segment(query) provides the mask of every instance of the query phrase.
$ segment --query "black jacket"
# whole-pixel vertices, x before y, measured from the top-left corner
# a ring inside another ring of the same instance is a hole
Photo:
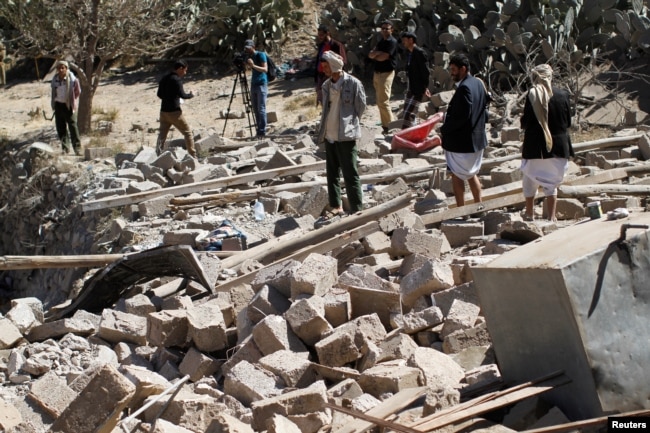
[[[189,99],[195,96],[191,93],[184,93],[183,86],[180,77],[174,72],[170,72],[163,77],[159,83],[157,95],[161,100],[161,112],[170,112],[181,111],[180,98]]]
[[[572,112],[569,94],[567,91],[553,87],[553,95],[549,101],[548,125],[552,136],[553,146],[550,153],[546,149],[546,144],[542,128],[536,117],[531,103],[527,94],[522,118],[521,119],[521,128],[525,130],[522,152],[522,158],[527,159],[543,159],[555,157],[568,158],[575,155],[568,130],[571,125],[571,120]]]
[[[485,87],[481,81],[468,74],[465,79],[461,81],[454,94],[448,108],[444,122],[441,128],[442,144],[443,149],[457,153],[472,153],[485,149],[487,145],[487,136],[485,127],[488,116],[488,97]]]
[[[406,70],[408,78],[408,93],[412,95],[416,100],[421,101],[429,84],[430,72],[427,61],[428,62],[426,54],[422,48],[415,46],[412,52],[406,51],[406,57],[407,61]]]

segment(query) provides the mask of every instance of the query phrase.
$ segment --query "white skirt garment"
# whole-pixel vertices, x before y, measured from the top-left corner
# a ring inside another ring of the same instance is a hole
[[[564,158],[548,158],[546,159],[522,159],[521,168],[523,175],[522,187],[524,197],[534,197],[539,186],[542,187],[545,196],[552,196],[557,195],[557,186],[561,183],[568,168],[568,159]]]
[[[482,150],[474,153],[460,153],[445,151],[446,160],[449,171],[462,180],[467,180],[478,174],[482,163],[483,152]]]

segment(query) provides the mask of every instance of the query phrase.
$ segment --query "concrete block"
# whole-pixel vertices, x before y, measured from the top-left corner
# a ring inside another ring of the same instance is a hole
[[[416,230],[424,230],[425,226],[420,217],[420,216],[406,208],[404,208],[379,219],[380,229],[385,233],[390,233],[400,227],[407,227]]]
[[[195,141],[195,148],[198,155],[202,156],[206,156],[212,153],[213,150],[223,146],[224,142],[223,138],[217,134],[212,134],[205,137]]]
[[[401,332],[396,332],[388,335],[385,340],[379,343],[378,347],[380,351],[380,355],[378,362],[383,362],[397,360],[406,360],[413,354],[418,345],[409,335]]]
[[[448,355],[467,372],[483,365],[494,364],[496,360],[491,346],[473,346],[462,350],[459,352]]]
[[[261,431],[266,429],[266,421],[277,414],[286,417],[299,425],[298,421],[300,417],[308,414],[320,412],[324,410],[324,404],[327,400],[326,387],[323,381],[319,381],[306,388],[289,392],[270,398],[254,402],[251,406],[253,413],[253,419],[252,426],[254,430]],[[300,428],[302,432],[315,432],[316,430]]]
[[[266,214],[274,214],[278,212],[280,204],[280,199],[275,197],[262,196],[257,199],[263,206]]]
[[[254,431],[249,424],[242,422],[237,418],[226,413],[222,413],[216,415],[211,421],[205,433],[254,433]]]
[[[469,329],[475,326],[480,310],[480,306],[457,299],[454,300],[446,317],[441,331],[440,336],[443,339],[454,332],[461,330]]]
[[[153,178],[156,175],[164,178],[164,170],[159,167],[157,167],[153,165],[148,164],[144,164],[139,167],[143,174],[145,178],[145,180],[154,181]],[[154,182],[157,183],[159,182]]]
[[[484,226],[482,221],[466,221],[448,220],[441,223],[440,229],[447,239],[452,248],[461,246],[467,243],[472,237],[484,235]]]
[[[167,246],[174,245],[188,245],[194,248],[198,247],[197,246],[197,240],[202,238],[208,235],[210,233],[206,230],[194,229],[182,229],[173,231],[166,232],[163,236],[162,244]]]
[[[10,320],[14,324],[21,334],[27,334],[32,328],[41,324],[42,322],[37,319],[35,314],[28,304],[22,303],[17,303],[6,313],[5,318]],[[41,316],[43,314],[41,308]]]
[[[151,165],[159,168],[165,171],[172,169],[177,162],[176,159],[172,153],[168,151],[165,151],[152,162],[151,161]]]
[[[150,314],[147,318],[146,334],[149,344],[156,346],[170,347],[175,346],[183,347],[186,344],[188,336],[188,326],[187,311],[183,310],[164,310],[159,312]]]
[[[501,380],[501,375],[497,365],[495,364],[491,364],[487,365],[482,365],[472,370],[467,372],[465,376],[465,380],[468,385],[474,385],[483,382],[488,383],[492,383],[497,382]]]
[[[374,200],[378,203],[383,203],[387,201],[391,200],[408,192],[410,188],[402,178],[397,178],[388,185],[372,185],[371,195]]]
[[[193,170],[189,171],[184,171],[182,177],[181,184],[185,185],[203,181],[209,179],[212,175],[213,167],[208,165],[202,165]]]
[[[257,292],[265,285],[269,285],[277,290],[287,298],[291,297],[291,283],[293,274],[302,266],[301,262],[294,260],[287,260],[277,264],[261,269],[256,275],[251,284],[252,289]]]
[[[402,227],[394,230],[391,238],[392,256],[404,256],[415,253],[422,254],[434,258],[439,258],[441,254],[451,250],[448,240],[440,230],[433,229],[429,232]]]
[[[127,194],[133,194],[158,190],[162,188],[159,184],[148,180],[138,182],[134,181],[135,182],[130,182],[126,190]]]
[[[556,208],[556,216],[558,220],[564,220],[579,219],[585,217],[585,208],[581,201],[577,199],[565,198],[558,198]]]
[[[304,232],[307,232],[313,229],[315,219],[312,215],[308,214],[298,218],[292,217],[287,217],[279,219],[275,222],[274,236],[278,237],[282,236],[291,231],[296,230],[300,230]]]
[[[109,342],[116,343],[124,341],[140,345],[147,345],[147,336],[146,332],[147,326],[147,318],[110,309],[104,309],[102,313],[101,320],[98,331],[98,336],[103,339]]]
[[[161,196],[138,203],[138,211],[141,216],[146,216],[153,217],[162,216],[170,212],[169,204],[170,204],[171,199],[175,197],[171,194]]]
[[[364,391],[378,398],[388,393],[395,394],[404,389],[421,386],[422,382],[422,373],[418,367],[398,366],[393,363],[387,363],[381,364],[364,371],[358,379],[359,384]]]
[[[275,414],[272,418],[267,421],[267,433],[302,433],[299,427],[293,422],[287,418],[283,416]]]
[[[64,378],[59,377],[55,372],[49,372],[32,383],[29,390],[29,397],[54,417],[58,417],[72,401],[76,398],[77,394],[67,384]]]
[[[393,168],[397,168],[398,167],[402,164],[403,160],[404,159],[402,154],[382,154],[381,158],[390,166]]]
[[[414,334],[421,331],[432,328],[442,323],[444,317],[440,308],[434,306],[418,311],[412,311],[406,314],[394,314],[391,318],[392,324],[394,328],[400,328],[407,334]]]
[[[505,126],[501,128],[500,135],[500,139],[502,144],[503,143],[514,141],[520,141],[520,133],[521,129],[519,127],[511,126]]]
[[[3,399],[0,399],[0,429],[7,432],[12,431],[23,422],[23,419],[21,413],[15,406],[8,402]]]
[[[261,169],[264,170],[273,170],[285,167],[295,166],[296,164],[287,154],[280,150],[277,150],[270,159]]]
[[[458,390],[448,386],[442,386],[440,387],[429,387],[426,394],[422,412],[423,416],[432,415],[456,405],[460,403],[460,393]],[[476,430],[481,431],[487,432],[487,430]]]
[[[251,337],[246,340],[222,366],[221,371],[224,376],[228,374],[230,370],[243,361],[254,363],[258,362],[264,355],[256,345],[252,337]]]
[[[391,239],[383,232],[379,231],[371,234],[362,239],[361,241],[364,247],[366,254],[375,254],[386,253],[391,251]]]
[[[316,295],[320,296],[324,294],[336,283],[338,262],[335,258],[327,256],[321,254],[311,253],[305,259],[296,271],[291,280],[291,297],[295,299],[302,294]]]
[[[340,275],[338,279],[337,287],[350,287],[350,286],[366,288],[391,292],[399,292],[399,285],[386,280],[380,277],[376,274],[368,271],[366,267],[362,265],[350,265],[345,272]]]
[[[246,406],[250,406],[253,402],[277,395],[281,394],[283,388],[285,388],[285,384],[282,379],[271,372],[247,361],[243,360],[236,365],[225,374],[224,387],[224,392],[229,395],[234,397]]]
[[[278,350],[290,350],[301,354],[306,358],[310,357],[308,350],[295,333],[293,332],[284,318],[276,315],[268,316],[257,324],[253,329],[252,335],[257,347],[264,355],[268,355]]]
[[[81,336],[87,336],[95,333],[99,327],[100,317],[96,315],[80,310],[74,314],[72,318],[58,320],[42,324],[32,328],[27,337],[30,342],[46,340],[46,339],[64,336],[65,334],[72,333]],[[6,327],[0,326],[0,336],[2,331]],[[2,341],[2,337],[0,337],[0,342]]]
[[[142,418],[145,422],[150,423],[157,419],[161,418],[177,426],[179,426],[194,432],[206,432],[212,421],[220,414],[227,413],[229,409],[225,404],[210,396],[197,394],[189,391],[181,390],[174,398],[164,397],[154,403],[143,413]]]
[[[297,214],[301,203],[303,198],[303,194],[298,193],[290,191],[282,191],[275,194],[276,198],[280,198],[280,208],[284,213],[289,214]]]
[[[520,169],[521,162],[518,160],[514,161],[509,161],[502,164],[494,168],[490,172],[490,176],[492,187],[503,185],[519,181],[522,179],[522,173]]]
[[[88,432],[109,433],[115,428],[124,408],[128,405],[135,392],[135,386],[112,366],[104,365],[97,372],[88,384],[60,415],[52,425],[49,431],[53,433]]]
[[[128,298],[124,300],[125,311],[127,314],[131,314],[143,317],[145,317],[150,313],[156,312],[156,308],[149,297],[143,294],[137,294],[133,296]]]
[[[315,218],[319,217],[328,204],[328,197],[327,188],[322,185],[312,186],[307,193],[303,195],[302,200],[299,205],[297,211],[300,216],[309,214]]]
[[[290,308],[291,303],[287,297],[274,288],[267,285],[264,285],[255,295],[248,305],[247,311],[247,315],[252,324],[255,324],[259,322],[269,315],[281,315]]]
[[[192,382],[196,382],[206,376],[210,376],[218,371],[222,363],[212,357],[207,355],[192,347],[188,351],[179,366],[179,372],[183,375],[190,375],[190,379]]]
[[[642,156],[642,160],[646,161],[650,159],[650,133],[645,132],[645,134],[641,136],[637,143],[638,146]]]
[[[246,249],[246,243],[244,238],[236,237],[232,237],[228,238],[222,239],[222,243],[221,250],[224,251],[242,251]]]
[[[419,297],[429,295],[437,291],[444,290],[452,287],[454,283],[452,271],[448,264],[433,260],[428,260],[419,268],[411,272],[402,278],[400,286],[400,290],[402,294],[402,301],[407,305],[413,306]]]
[[[432,301],[434,305],[440,308],[443,316],[447,316],[454,301],[458,299],[462,301],[471,303],[478,306],[479,302],[477,291],[475,285],[471,282],[455,286],[445,290],[436,292],[432,294]],[[490,261],[494,259],[493,255]]]
[[[348,291],[328,291],[323,297],[325,304],[325,317],[330,324],[335,328],[347,322],[350,318],[351,309],[350,302],[350,297]]]
[[[332,327],[325,317],[325,300],[319,296],[313,296],[308,298],[299,300],[293,303],[286,312],[285,317],[291,328],[302,341],[306,344],[312,346],[321,339],[325,335],[332,331]]]
[[[226,332],[227,327],[222,312],[222,304],[217,300],[211,300],[201,304],[193,306],[187,311],[187,322],[188,330],[187,337],[199,351],[208,352],[212,352],[226,348],[228,344]]]
[[[118,177],[128,179],[132,181],[141,182],[145,180],[144,175],[138,168],[126,168],[118,169],[117,174]]]
[[[451,354],[458,353],[467,348],[474,346],[483,346],[491,344],[490,334],[488,333],[486,325],[483,323],[472,328],[460,330],[447,335],[443,342],[442,348],[445,354]]]
[[[345,330],[335,331],[330,335],[317,342],[314,346],[316,350],[318,358],[318,363],[324,365],[334,367],[340,367],[357,360],[361,354],[355,342],[355,337],[354,330],[350,329]]]
[[[310,362],[303,356],[299,355],[287,350],[280,350],[263,357],[258,362],[261,366],[282,378],[285,384],[290,387],[305,387],[315,382],[317,375]]]
[[[127,365],[121,365],[119,370],[124,376],[134,384],[136,390],[130,404],[131,408],[139,409],[146,398],[152,395],[156,395],[161,393],[171,386],[170,382],[160,375],[146,368],[137,366]]]
[[[433,105],[437,108],[444,107],[442,106],[447,106],[450,102],[455,92],[452,90],[447,91],[443,91],[433,94],[430,99]]]
[[[419,347],[407,361],[407,365],[420,369],[424,376],[424,383],[427,387],[434,388],[446,386],[448,387],[457,388],[460,381],[464,378],[465,374],[463,370],[450,356],[431,348]]]

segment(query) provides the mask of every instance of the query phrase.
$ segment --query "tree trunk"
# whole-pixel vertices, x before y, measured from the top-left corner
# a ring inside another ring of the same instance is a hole
[[[88,84],[82,84],[81,95],[80,94],[78,113],[78,125],[80,134],[88,134],[91,130],[92,104],[93,99],[94,95],[94,91],[93,87]]]

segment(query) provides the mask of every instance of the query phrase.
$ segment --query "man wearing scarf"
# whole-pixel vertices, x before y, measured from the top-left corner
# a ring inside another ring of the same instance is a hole
[[[51,106],[54,111],[57,134],[62,144],[63,153],[69,153],[74,150],[75,155],[80,155],[81,145],[77,122],[77,111],[81,89],[79,81],[76,77],[69,69],[69,63],[63,60],[59,60],[56,65],[57,71],[51,82]],[[70,145],[70,140],[72,143],[72,149]]]
[[[362,84],[358,79],[343,71],[343,60],[341,56],[329,50],[323,56],[322,62],[323,70],[330,77],[323,84],[323,107],[317,143],[325,143],[327,180],[329,204],[332,209],[332,214],[339,214],[343,212],[339,179],[339,170],[343,175],[349,203],[350,213],[354,213],[362,210],[362,192],[360,179],[358,171],[358,150],[356,142],[361,136],[360,119],[366,107],[366,99],[365,90]]]
[[[534,220],[534,200],[538,187],[541,186],[546,197],[547,215],[551,221],[555,221],[556,217],[557,186],[561,183],[568,167],[568,158],[574,154],[568,129],[571,125],[571,119],[572,111],[568,92],[551,85],[553,72],[552,68],[546,64],[535,66],[532,72],[533,85],[527,96],[521,121],[521,126],[524,131],[521,168],[523,175],[522,183],[525,202],[524,220]]]

